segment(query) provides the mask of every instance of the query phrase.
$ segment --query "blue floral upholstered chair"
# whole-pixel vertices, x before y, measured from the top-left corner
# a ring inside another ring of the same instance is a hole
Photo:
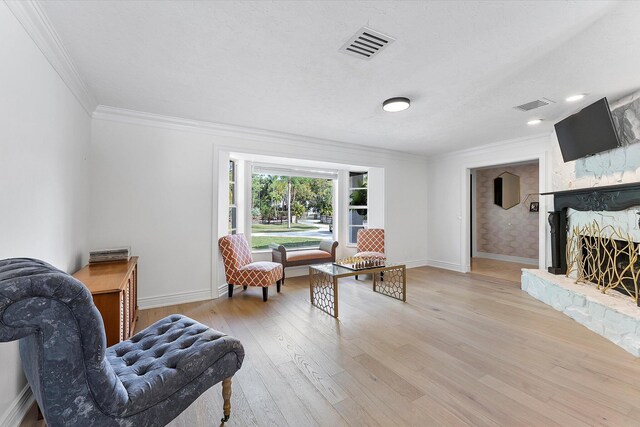
[[[180,414],[199,396],[216,383],[223,381],[224,415],[223,422],[228,420],[230,412],[231,378],[241,367],[244,356],[243,345],[236,339],[225,335],[184,316],[172,315],[160,320],[128,340],[107,348],[102,318],[93,303],[91,294],[83,284],[67,274],[41,261],[23,258],[0,260],[0,342],[18,340],[23,368],[31,388],[49,426],[163,426]]]

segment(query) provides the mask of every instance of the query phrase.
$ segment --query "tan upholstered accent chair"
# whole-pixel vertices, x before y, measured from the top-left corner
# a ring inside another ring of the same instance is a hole
[[[228,295],[230,299],[233,295],[233,291],[234,285],[242,285],[245,290],[250,286],[257,286],[262,287],[263,295],[263,301],[267,301],[268,297],[268,289],[271,284],[276,284],[278,293],[280,292],[283,275],[283,268],[281,264],[272,262],[253,262],[250,247],[243,233],[235,235],[228,235],[218,239],[219,246],[223,259],[225,268],[226,280],[228,284]]]

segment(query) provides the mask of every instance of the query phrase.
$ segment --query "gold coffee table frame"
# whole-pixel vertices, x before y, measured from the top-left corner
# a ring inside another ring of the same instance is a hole
[[[354,270],[333,264],[329,263],[309,266],[310,296],[311,304],[335,318],[338,318],[338,279],[346,277],[368,274],[373,274],[373,291],[377,292],[402,301],[406,302],[406,266],[399,264],[388,264],[382,267],[376,267],[359,270]]]

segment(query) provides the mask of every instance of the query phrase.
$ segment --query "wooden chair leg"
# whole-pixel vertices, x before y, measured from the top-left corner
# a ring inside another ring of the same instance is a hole
[[[244,287],[243,285],[243,290],[247,290],[248,286],[246,284]]]
[[[231,385],[232,382],[231,377],[223,380],[222,383],[222,395],[224,403],[223,404],[223,413],[224,417],[221,420],[223,423],[229,420],[230,416],[231,406],[231,396],[232,392]]]
[[[230,299],[233,295],[234,284],[233,286],[233,284],[228,284],[228,296]]]
[[[282,282],[282,284],[284,284],[285,278],[285,270],[283,267],[283,275],[281,280]]]
[[[265,303],[268,299],[268,291],[269,287],[268,286],[263,286],[262,288],[263,296],[263,300]]]
[[[282,280],[278,280],[276,283],[277,287],[277,293],[280,293],[281,289],[281,286]]]
[[[358,280],[358,275],[355,275],[355,280]]]

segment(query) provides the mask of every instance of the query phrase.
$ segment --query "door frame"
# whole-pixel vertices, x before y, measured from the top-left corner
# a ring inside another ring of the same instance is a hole
[[[464,164],[461,171],[461,181],[464,186],[464,191],[462,191],[461,210],[461,239],[460,243],[461,251],[461,265],[465,274],[471,271],[471,231],[472,221],[470,209],[471,209],[471,183],[469,177],[473,169],[527,162],[530,161],[538,161],[539,180],[538,187],[540,192],[547,188],[550,176],[548,176],[547,167],[548,161],[546,152],[543,151],[536,154],[530,154],[502,159],[499,164],[495,164],[495,160],[485,160],[469,162]],[[547,201],[545,197],[539,197],[539,214],[538,231],[539,235],[538,254],[538,268],[545,269],[547,262],[546,258],[548,242],[547,238],[549,231],[547,227]]]

